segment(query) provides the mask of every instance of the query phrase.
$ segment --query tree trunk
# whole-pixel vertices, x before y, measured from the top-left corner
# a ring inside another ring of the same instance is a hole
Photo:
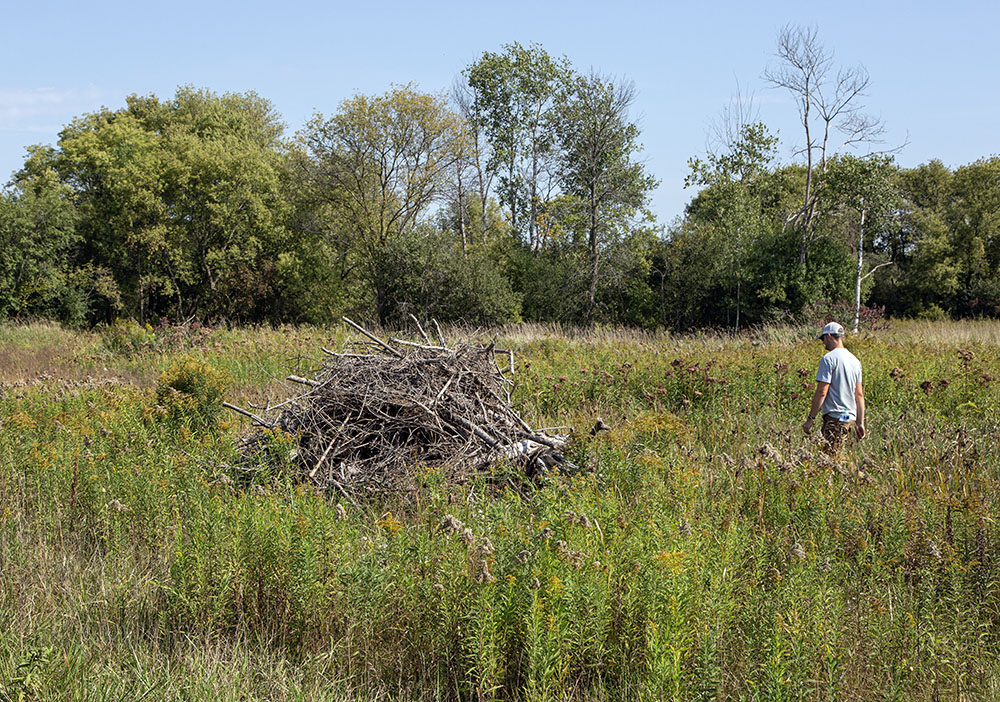
[[[462,166],[460,164],[457,170],[457,194],[458,204],[459,226],[463,255],[467,255],[467,235],[465,221],[465,207],[463,186],[462,177]]]
[[[806,138],[806,153],[807,159],[805,192],[803,208],[803,214],[800,249],[800,265],[805,266],[807,259],[807,253],[812,215],[812,206],[811,202],[812,196],[812,151],[811,134],[809,122],[809,117],[812,98],[807,81],[803,109],[802,119]]]
[[[737,298],[736,313],[735,332],[738,336],[740,325],[741,291],[741,282],[739,279],[737,282]]]
[[[590,209],[589,245],[591,262],[590,271],[590,278],[588,286],[588,290],[586,320],[588,325],[592,324],[596,302],[596,291],[598,279],[598,257],[596,197],[591,188]]]
[[[515,164],[512,156],[508,165],[509,184],[508,182],[508,195],[510,200],[511,216],[511,230],[517,234],[516,207],[516,199],[515,170]]]
[[[536,234],[535,220],[537,216],[536,206],[537,196],[537,184],[538,162],[537,146],[533,143],[532,148],[531,182],[529,195],[530,199],[529,208],[529,240],[531,243],[531,248],[534,252],[541,248],[537,239]],[[533,135],[533,142],[535,140]]]
[[[857,248],[858,246],[854,313],[852,325],[852,333],[856,333],[859,331],[861,295],[861,290],[863,267],[863,234],[866,210],[862,206],[858,235]]]

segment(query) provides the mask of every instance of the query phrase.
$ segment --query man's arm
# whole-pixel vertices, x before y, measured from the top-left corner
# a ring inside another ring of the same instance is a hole
[[[810,411],[808,419],[802,426],[803,432],[808,435],[812,428],[814,420],[821,408],[827,394],[829,387],[829,383],[823,382],[817,382],[813,397]]]
[[[856,431],[857,441],[863,439],[866,434],[865,423],[865,398],[862,384],[859,380],[855,387],[855,399],[857,408]]]

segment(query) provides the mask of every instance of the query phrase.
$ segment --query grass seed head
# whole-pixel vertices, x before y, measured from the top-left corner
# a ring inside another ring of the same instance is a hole
[[[684,536],[690,536],[692,533],[692,529],[689,523],[686,518],[681,517],[679,525],[679,532]]]
[[[129,507],[117,499],[112,499],[108,504],[109,510],[117,512],[126,512],[130,511]]]
[[[497,579],[489,572],[487,561],[483,561],[476,577],[477,582],[482,583],[488,583],[493,582]]]
[[[537,539],[548,540],[552,538],[554,531],[549,527],[544,527],[536,536]]]
[[[803,546],[800,543],[796,542],[791,545],[789,554],[792,560],[796,560],[801,561],[806,559],[806,552]]]
[[[447,535],[450,535],[461,532],[464,528],[464,524],[459,520],[450,514],[444,516],[439,524],[439,530]]]
[[[928,539],[926,543],[926,552],[929,557],[936,561],[940,562],[942,558],[941,552],[938,546],[934,542],[933,540]]]

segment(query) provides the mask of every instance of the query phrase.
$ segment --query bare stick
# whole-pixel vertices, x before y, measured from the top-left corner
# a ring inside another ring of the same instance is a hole
[[[324,461],[336,442],[338,437],[336,435],[329,443],[327,447],[309,474],[309,478],[312,479],[322,465]]]
[[[333,357],[342,358],[376,358],[376,356],[369,354],[338,353],[325,348],[326,347],[321,347],[323,352]]]
[[[532,432],[525,432],[522,437],[546,446],[553,449],[558,449],[564,447],[564,442],[556,441]]]
[[[357,502],[350,496],[342,485],[336,480],[331,477],[328,480],[329,484],[333,485],[341,494],[345,498],[350,502],[353,506],[358,507]]]
[[[404,358],[401,353],[384,342],[345,316],[341,319],[359,332],[373,341],[382,348],[398,358]]]
[[[451,423],[456,423],[466,429],[485,442],[492,448],[496,450],[502,449],[499,443],[476,425],[456,415],[450,415],[447,421]]]
[[[424,345],[419,344],[392,337],[390,337],[390,341],[403,345],[427,350],[440,351],[450,351],[452,350],[442,346]]]
[[[307,395],[302,395],[290,398],[284,401],[271,406],[269,401],[267,407],[262,409],[268,412],[290,405],[296,405],[301,400],[307,397]]]
[[[413,321],[417,327],[418,331],[422,338],[427,344],[431,344],[430,340],[417,318],[413,314],[409,314],[409,316]]]
[[[274,424],[250,412],[223,401],[222,406],[245,416],[251,419],[261,425],[268,428],[274,428]]]
[[[435,326],[440,343],[442,346],[447,347],[447,345],[440,327],[436,319],[433,319],[434,326]]]
[[[320,382],[313,380],[294,375],[289,375],[285,378],[289,381],[313,387],[318,387],[322,385]]]
[[[867,274],[862,277],[862,281],[873,275],[877,270],[881,268],[887,266],[895,264],[892,260],[888,262],[882,263],[876,266],[870,270]]]
[[[441,399],[452,383],[456,376],[452,375],[438,393],[434,400],[431,404],[434,405],[438,403]]]

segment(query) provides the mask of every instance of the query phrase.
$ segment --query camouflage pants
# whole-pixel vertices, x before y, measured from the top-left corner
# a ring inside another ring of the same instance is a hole
[[[839,454],[843,448],[847,436],[854,431],[856,425],[855,421],[843,422],[835,415],[823,415],[822,435],[826,442],[824,449],[828,454],[835,455]]]

